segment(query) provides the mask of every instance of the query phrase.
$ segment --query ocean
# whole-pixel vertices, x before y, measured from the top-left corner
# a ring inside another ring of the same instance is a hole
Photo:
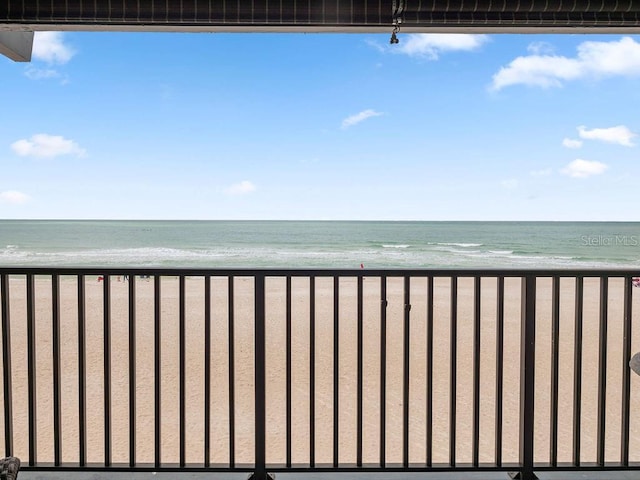
[[[640,268],[640,222],[394,222],[372,221],[114,221],[0,220],[0,266],[87,267],[170,267],[209,268],[233,267],[280,268],[392,268]]]

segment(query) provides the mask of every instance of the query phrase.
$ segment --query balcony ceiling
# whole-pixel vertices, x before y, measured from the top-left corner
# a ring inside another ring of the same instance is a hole
[[[362,0],[66,0],[5,0],[0,3],[0,31],[66,30],[159,31],[196,31],[213,32],[234,31],[257,32],[382,32],[391,30],[395,17],[401,24],[402,32],[541,33],[640,33],[640,1],[626,0]]]

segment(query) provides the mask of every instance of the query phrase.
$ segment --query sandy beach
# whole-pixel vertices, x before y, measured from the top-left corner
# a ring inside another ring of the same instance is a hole
[[[268,278],[266,285],[267,463],[285,463],[286,457],[286,302],[284,278]],[[239,464],[254,461],[254,327],[253,278],[235,278],[234,293],[235,461]],[[334,288],[332,278],[315,279],[315,462],[333,462],[334,374]],[[211,463],[230,463],[229,420],[229,307],[227,278],[211,278]],[[186,462],[204,463],[204,279],[186,278]],[[310,457],[310,301],[308,277],[292,279],[292,462],[306,464]],[[137,279],[136,284],[136,461],[142,463],[154,461],[154,280]],[[341,278],[339,300],[339,462],[356,462],[357,362],[357,279]],[[111,355],[112,459],[115,464],[129,462],[129,362],[128,283],[111,277]],[[162,463],[176,463],[179,458],[179,281],[173,276],[161,279],[162,363]],[[363,462],[378,463],[380,448],[380,347],[381,343],[380,278],[366,277],[363,283]],[[77,284],[75,277],[63,277],[60,282],[62,438],[62,462],[78,462],[78,327]],[[451,279],[434,280],[433,351],[433,462],[449,462]],[[86,277],[87,380],[87,461],[104,462],[103,284],[94,277]],[[402,462],[403,376],[403,279],[389,277],[387,286],[386,373],[386,462]],[[424,463],[426,447],[427,279],[411,280],[410,345],[409,462]],[[472,461],[474,297],[472,278],[458,280],[457,314],[456,461],[464,464]],[[36,279],[37,461],[53,462],[52,311],[51,279]],[[520,344],[520,279],[506,279],[504,321],[503,462],[517,462],[518,451]],[[581,446],[583,462],[596,461],[597,434],[599,315],[599,280],[585,279],[583,328]],[[480,462],[493,463],[495,458],[496,310],[496,278],[485,278],[481,288]],[[607,321],[606,461],[619,461],[622,397],[623,280],[610,279]],[[15,455],[28,460],[27,323],[25,278],[15,277],[10,281],[12,369]],[[538,280],[536,351],[536,380],[535,461],[549,462],[551,342],[551,279]],[[575,280],[562,279],[560,312],[558,461],[571,461],[572,442]],[[630,460],[640,460],[640,415],[633,406],[640,404],[640,377],[631,376]],[[634,290],[632,352],[640,351],[639,296]]]

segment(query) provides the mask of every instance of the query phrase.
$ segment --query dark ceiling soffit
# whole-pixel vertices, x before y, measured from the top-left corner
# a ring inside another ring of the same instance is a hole
[[[68,0],[64,1],[18,0],[0,1],[0,30],[137,30],[160,31],[166,30],[217,31],[323,31],[331,32],[385,31],[391,28],[394,0],[108,0]],[[403,31],[458,31],[569,32],[584,31],[603,32],[640,32],[640,1],[626,0],[395,0],[405,2],[401,26]]]

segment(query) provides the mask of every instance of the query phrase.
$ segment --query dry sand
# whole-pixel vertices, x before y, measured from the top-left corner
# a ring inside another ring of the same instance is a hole
[[[267,463],[286,462],[286,324],[285,279],[269,277],[266,290],[267,404]],[[235,462],[253,463],[254,445],[254,379],[253,278],[234,279],[235,418]],[[315,462],[333,462],[334,371],[333,279],[317,278],[315,298]],[[136,280],[136,460],[143,463],[154,461],[154,281]],[[228,279],[211,279],[211,463],[230,462],[229,415]],[[203,463],[204,359],[204,279],[186,279],[186,392],[186,462]],[[353,278],[340,279],[339,315],[339,459],[342,464],[356,462],[357,362],[357,281]],[[309,463],[310,317],[309,278],[292,279],[292,462]],[[179,286],[177,278],[162,278],[162,462],[175,463],[179,458]],[[380,461],[380,278],[364,278],[363,357],[364,378],[363,462],[370,464]],[[78,382],[77,285],[75,277],[63,277],[60,283],[62,430],[62,462],[78,462]],[[128,336],[128,283],[111,278],[112,430],[113,463],[129,463]],[[433,413],[433,462],[449,462],[450,322],[450,279],[434,280]],[[402,462],[403,376],[403,279],[388,279],[386,391],[386,461],[392,463]],[[410,463],[425,463],[426,444],[426,382],[427,280],[414,278],[411,283],[410,342]],[[86,279],[88,462],[104,462],[103,431],[103,285],[93,277]],[[456,462],[465,463],[472,461],[473,353],[473,279],[463,278],[458,283],[457,337]],[[37,409],[38,462],[53,461],[52,306],[50,278],[36,279]],[[503,435],[502,461],[516,462],[518,453],[520,342],[520,280],[505,280]],[[585,279],[581,430],[582,462],[596,459],[599,321],[599,281]],[[481,312],[480,461],[492,463],[495,458],[496,308],[496,279],[482,279]],[[15,455],[28,461],[27,326],[25,280],[17,277],[10,282],[13,402]],[[606,411],[606,461],[619,461],[622,383],[623,281],[613,278],[609,284]],[[551,338],[551,279],[538,281],[535,444],[536,462],[549,462],[549,441]],[[572,443],[575,281],[566,278],[561,281],[559,461],[571,461]],[[640,461],[640,377],[631,376],[631,405],[630,460]],[[632,352],[640,350],[639,297],[634,290]]]

